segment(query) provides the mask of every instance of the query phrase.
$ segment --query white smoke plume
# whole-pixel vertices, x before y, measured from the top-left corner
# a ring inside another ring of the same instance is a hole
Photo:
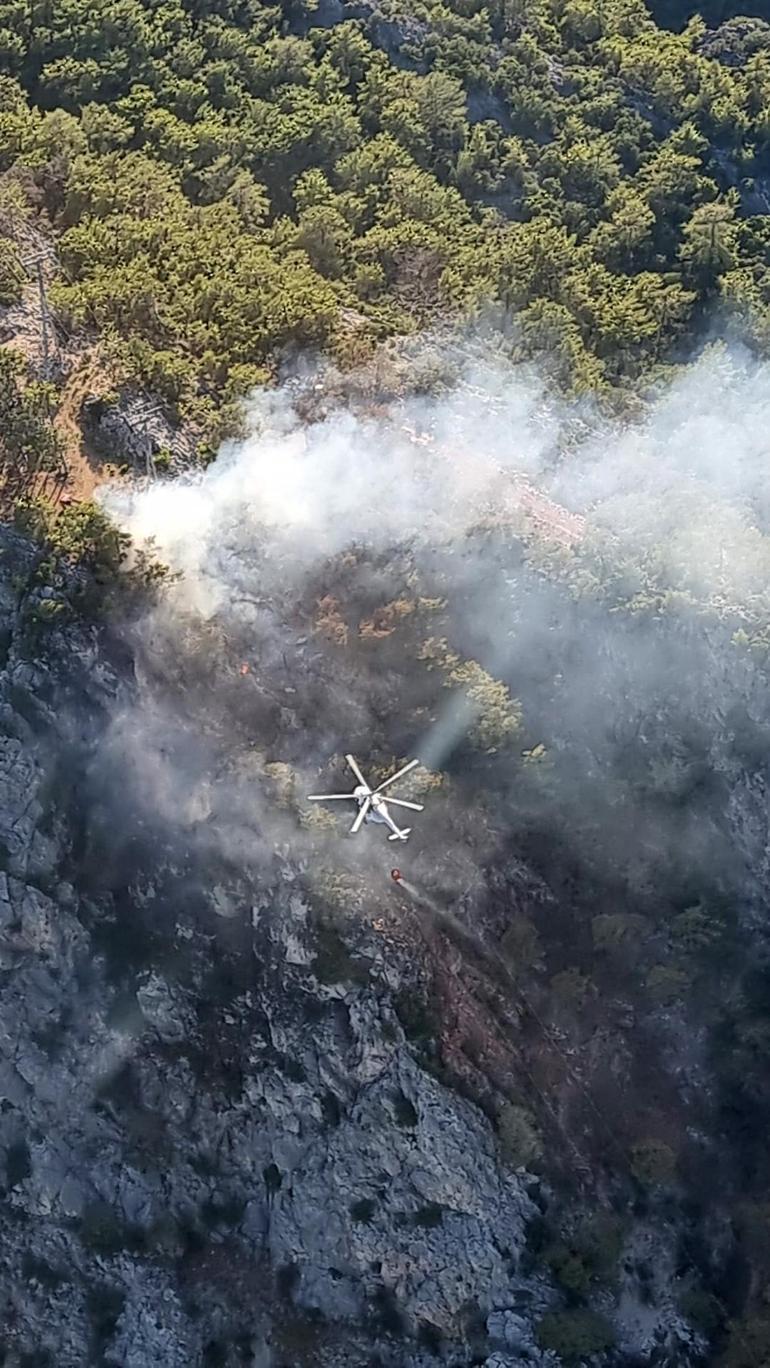
[[[509,496],[511,474],[526,477],[568,508],[587,515],[591,526],[609,530],[640,552],[666,544],[669,576],[707,592],[722,586],[746,594],[767,584],[770,513],[770,372],[744,355],[717,346],[662,392],[643,419],[623,427],[550,399],[530,371],[476,360],[453,389],[437,398],[411,398],[392,405],[384,417],[351,412],[343,403],[309,426],[297,412],[294,385],[255,394],[248,409],[250,434],[243,442],[226,445],[208,470],[141,489],[103,489],[102,501],[139,543],[151,537],[163,559],[184,577],[175,597],[208,614],[236,601],[239,588],[258,588],[248,570],[253,552],[268,543],[276,559],[260,557],[259,581],[296,575],[353,545],[379,552],[405,542],[461,541],[482,513]],[[581,440],[563,451],[565,436],[578,419]]]
[[[415,538],[424,543],[463,535],[495,488],[500,474],[488,461],[499,456],[517,468],[536,469],[553,434],[542,427],[542,396],[524,379],[515,379],[503,415],[484,408],[485,395],[478,401],[461,391],[438,405],[421,401],[405,404],[385,419],[357,417],[343,408],[307,427],[292,406],[291,388],[255,395],[250,406],[251,437],[239,444],[226,446],[207,471],[137,491],[106,490],[102,498],[116,517],[138,542],[152,537],[162,557],[186,576],[181,593],[214,610],[229,599],[228,582],[242,578],[229,560],[266,537],[294,575],[352,544],[378,550]]]
[[[163,588],[158,606],[131,630],[136,679],[106,737],[92,775],[109,833],[103,845],[111,862],[124,853],[124,885],[136,880],[145,842],[153,842],[145,866],[160,885],[149,905],[153,919],[198,908],[214,965],[220,939],[253,969],[251,931],[292,898],[300,910],[288,965],[311,965],[330,908],[374,958],[377,922],[399,933],[411,913],[427,936],[440,929],[428,970],[448,979],[447,1038],[496,1054],[481,1012],[502,955],[546,1022],[567,1020],[564,1039],[609,1126],[629,1140],[666,1105],[664,1136],[676,1125],[672,1095],[680,1089],[682,1134],[701,1134],[686,1050],[681,1073],[675,1040],[654,1081],[663,1050],[650,973],[670,968],[669,925],[702,905],[738,932],[766,917],[768,704],[765,668],[731,638],[742,620],[760,622],[770,600],[768,433],[770,370],[717,347],[665,388],[637,422],[615,422],[590,406],[557,402],[531,372],[472,355],[440,393],[376,405],[306,380],[253,396],[247,439],[228,445],[208,469],[169,482],[104,488],[102,502],[138,543],[148,541],[179,578]],[[390,846],[379,826],[345,839],[353,813],[340,803],[316,829],[308,825],[304,794],[353,787],[341,759],[349,750],[371,776],[414,754],[445,780],[427,793],[407,848]],[[522,727],[508,745],[469,744],[477,710],[423,650],[427,636],[484,671],[521,703]],[[569,1103],[549,1041],[521,1014],[521,1096],[545,1057],[546,1094],[556,1091],[568,1138],[587,1133],[582,1094]],[[620,971],[594,940],[594,924],[624,921],[635,927]],[[670,1013],[675,1028],[700,1010],[684,990]],[[573,1015],[558,1003],[557,981],[587,996]],[[650,582],[674,591],[664,611],[645,590]],[[402,866],[411,909],[389,878],[390,865]],[[637,588],[647,607],[626,611]],[[485,980],[468,990],[476,962]]]
[[[161,559],[180,575],[139,635],[148,673],[138,714],[121,719],[114,743],[148,755],[148,783],[163,810],[219,812],[234,848],[270,849],[276,826],[288,830],[245,776],[235,792],[231,777],[211,778],[229,746],[254,745],[313,779],[354,743],[366,746],[386,714],[403,716],[391,758],[417,753],[429,768],[442,768],[473,722],[473,708],[436,678],[428,713],[410,710],[411,679],[419,666],[407,656],[377,670],[360,668],[356,651],[329,651],[296,616],[298,596],[344,595],[345,557],[365,558],[369,593],[383,604],[403,594],[409,571],[403,556],[440,557],[446,596],[465,624],[465,650],[525,702],[522,745],[539,742],[574,754],[576,796],[590,810],[591,775],[610,763],[623,738],[683,690],[671,654],[643,639],[622,641],[623,664],[607,622],[594,616],[568,621],[554,607],[556,590],[503,561],[499,549],[472,535],[480,521],[521,516],[523,528],[558,544],[568,560],[596,535],[670,586],[724,604],[756,604],[768,587],[770,546],[765,529],[770,507],[767,449],[770,373],[741,354],[715,348],[660,393],[643,418],[624,427],[589,408],[554,401],[530,370],[471,355],[439,395],[407,397],[383,407],[331,399],[319,381],[289,382],[250,401],[248,438],[226,446],[206,470],[144,487],[110,486],[100,494],[105,505],[138,543],[151,540]],[[239,694],[226,678],[206,683],[219,735],[200,741],[189,663],[208,650],[207,639],[188,649],[202,623],[243,654],[261,692],[234,740]],[[179,710],[172,733],[190,708],[191,743],[159,756],[157,710]],[[687,705],[706,718],[716,707],[716,685],[704,674]],[[189,664],[163,678],[162,703],[152,674],[183,645]],[[684,858],[702,851],[694,829],[679,832]],[[315,383],[321,414],[309,423],[304,414]],[[631,841],[631,816],[617,837],[618,848]],[[654,829],[642,865],[663,836]]]
[[[671,583],[704,594],[727,593],[739,601],[767,588],[770,565],[770,370],[744,353],[715,345],[660,395],[643,422],[593,433],[577,457],[561,466],[552,485],[556,496],[590,513],[592,522],[622,538],[639,555],[654,548]]]

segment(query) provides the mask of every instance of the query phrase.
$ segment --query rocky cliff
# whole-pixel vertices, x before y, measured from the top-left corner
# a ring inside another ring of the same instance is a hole
[[[34,555],[24,542],[4,532],[0,585],[4,658],[0,686],[0,961],[4,989],[0,1033],[0,1145],[4,1362],[75,1368],[93,1361],[131,1367],[213,1364],[417,1364],[548,1361],[532,1344],[532,1323],[549,1299],[543,1279],[521,1273],[527,1225],[536,1210],[537,1181],[501,1165],[488,1118],[417,1063],[393,1003],[408,974],[393,944],[380,952],[379,972],[350,975],[326,964],[321,982],[299,865],[277,853],[260,880],[244,872],[237,895],[206,879],[195,854],[177,852],[174,866],[159,832],[142,831],[115,759],[107,767],[119,797],[100,811],[103,755],[110,723],[134,689],[131,657],[93,629],[73,624],[37,635],[34,591],[24,591]]]

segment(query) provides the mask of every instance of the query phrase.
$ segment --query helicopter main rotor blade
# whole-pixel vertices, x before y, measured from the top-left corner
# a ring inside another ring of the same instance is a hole
[[[340,794],[314,795],[306,795],[306,801],[325,801],[344,800],[355,799],[355,794],[351,792],[350,793]]]
[[[406,800],[389,797],[386,801],[388,805],[396,805],[416,811],[424,811],[424,805]]]
[[[365,819],[371,805],[371,798],[367,795],[360,809],[350,830],[350,834],[354,834],[359,830]]]
[[[394,774],[381,783],[378,788],[374,790],[375,794],[379,793],[414,768],[420,763],[418,759],[413,759]]]
[[[371,791],[370,787],[364,777],[353,755],[347,754],[345,758],[349,766],[361,784],[369,791]]]

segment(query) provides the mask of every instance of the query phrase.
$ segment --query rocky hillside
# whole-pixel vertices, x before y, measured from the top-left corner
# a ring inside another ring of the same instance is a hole
[[[93,631],[74,627],[55,635],[32,662],[28,641],[37,595],[18,596],[33,553],[7,532],[2,541],[2,875],[0,879],[3,997],[1,1075],[3,1363],[132,1365],[355,1363],[428,1364],[438,1343],[464,1341],[493,1350],[532,1343],[533,1324],[549,1298],[546,1284],[525,1267],[526,1228],[536,1210],[537,1181],[501,1166],[489,1120],[417,1063],[394,1006],[414,971],[406,946],[368,931],[352,958],[333,928],[320,948],[313,937],[302,861],[276,854],[268,875],[241,866],[237,893],[194,874],[198,850],[168,854],[168,834],[137,814],[136,800],[120,781],[120,760],[108,768],[120,798],[98,794],[107,725],[135,691],[130,657]]]
[[[708,29],[685,0],[386,0],[256,3],[252,0],[71,0],[70,5],[0,6],[0,596],[0,1294],[0,1368],[440,1368],[768,1368],[770,1008],[768,937],[770,544],[768,321],[770,317],[770,26],[707,1]],[[417,752],[412,794],[425,802],[394,884],[391,849],[369,828],[348,844],[333,813],[305,803],[307,792],[338,788],[347,749],[376,773]]]
[[[132,518],[156,516],[170,564],[184,577],[88,626],[82,592],[95,570],[73,568],[69,540],[34,547],[14,533],[3,534],[3,1085],[5,1362],[206,1365],[459,1365],[698,1364],[723,1351],[739,1364],[747,1336],[761,1334],[762,1247],[755,1234],[767,1169],[756,1118],[764,1113],[765,697],[761,640],[747,615],[738,623],[674,584],[676,555],[650,579],[579,519],[545,517],[555,506],[491,466],[486,500],[457,500],[442,451],[378,427],[390,459],[366,462],[367,505],[316,475],[311,544],[291,480],[340,460],[338,442],[377,452],[372,429],[354,427],[349,407],[307,419],[298,427],[268,393],[264,450],[282,453],[283,491],[298,527],[254,522],[260,447],[188,484],[145,487]],[[407,887],[396,888],[377,829],[346,845],[333,817],[303,803],[309,788],[337,788],[334,759],[347,745],[386,767],[422,734],[424,813],[408,849]],[[411,496],[409,537],[392,499],[414,459],[425,502]],[[717,564],[722,577],[743,569],[727,544]]]

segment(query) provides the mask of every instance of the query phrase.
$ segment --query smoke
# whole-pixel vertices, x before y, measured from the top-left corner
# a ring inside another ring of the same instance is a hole
[[[242,653],[250,671],[240,682],[241,694],[254,684],[274,696],[287,723],[282,742],[255,727],[255,744],[310,774],[355,743],[368,751],[386,713],[410,712],[412,657],[388,660],[389,683],[367,669],[364,679],[348,653],[330,651],[318,631],[316,604],[328,597],[332,616],[349,592],[374,611],[391,601],[415,602],[414,578],[449,585],[450,596],[478,575],[479,553],[465,554],[465,542],[473,526],[508,500],[511,470],[538,476],[552,455],[560,418],[533,374],[475,361],[463,381],[437,399],[411,396],[376,416],[372,406],[337,403],[310,424],[301,413],[319,383],[316,374],[252,396],[246,441],[226,445],[210,468],[143,488],[117,485],[101,491],[102,502],[138,544],[149,543],[180,578],[170,586],[159,609],[140,629],[140,653],[148,663],[139,714],[116,722],[111,743],[130,754],[129,768],[139,769],[158,809],[165,813],[177,806],[173,779],[179,780],[179,821],[192,804],[203,802],[211,784],[202,769],[199,784],[190,779],[198,742],[182,757],[178,776],[167,764],[168,745],[159,745],[157,678],[160,661],[188,656],[177,701],[182,713],[192,703],[189,673],[196,675],[201,648],[188,642],[190,622],[213,624],[228,642],[214,696],[223,710],[235,658]],[[471,726],[478,710],[464,695],[445,690],[436,675],[423,715],[401,729],[400,754],[418,754],[429,768],[438,768]],[[444,563],[440,576],[421,573],[437,553]],[[495,666],[501,651],[484,646],[485,663]],[[339,624],[340,634],[357,634],[359,621]],[[311,699],[313,677],[318,681],[318,708]],[[162,708],[174,710],[174,699],[166,692]]]
[[[638,556],[655,549],[664,577],[673,585],[705,595],[729,594],[738,604],[749,596],[766,591],[770,569],[768,531],[770,527],[770,464],[768,460],[768,421],[770,417],[770,376],[767,367],[741,352],[715,345],[661,394],[644,420],[636,425],[594,432],[575,459],[562,465],[553,484],[554,495],[590,513],[592,522],[623,540]]]
[[[764,662],[734,638],[737,626],[760,632],[768,610],[768,422],[770,372],[740,353],[714,349],[660,392],[640,418],[624,424],[593,407],[557,401],[531,372],[473,354],[450,356],[439,393],[410,393],[375,405],[360,386],[308,375],[252,397],[246,439],[228,444],[208,468],[163,483],[106,486],[99,497],[122,527],[178,573],[143,620],[127,627],[136,680],[122,695],[89,777],[101,827],[90,849],[131,897],[114,918],[169,922],[165,963],[185,981],[199,981],[201,938],[213,967],[220,943],[237,944],[247,984],[254,969],[253,929],[272,937],[271,907],[295,902],[286,950],[290,965],[314,963],[303,917],[335,906],[374,958],[373,923],[404,917],[435,941],[436,1003],[445,1004],[452,1065],[479,1067],[483,1094],[500,1096],[494,1032],[511,1035],[510,1015],[496,1019],[495,995],[526,999],[515,1041],[522,1097],[557,1113],[572,1150],[591,1145],[584,1095],[622,1145],[646,1133],[665,1136],[719,1135],[721,1188],[741,1162],[708,1112],[715,1090],[690,1088],[692,1054],[674,1031],[685,1012],[714,1011],[712,986],[675,1016],[665,1051],[649,974],[677,967],[668,928],[688,909],[728,910],[732,927],[766,916],[770,707]],[[414,754],[443,780],[419,772],[397,792],[424,802],[407,845],[390,844],[380,826],[347,837],[353,813],[343,803],[309,809],[304,795],[353,788],[342,758],[350,751],[373,780]],[[630,913],[632,936],[624,962],[596,949],[594,923],[615,924]],[[129,1031],[94,1067],[109,1073],[135,1048]],[[572,1016],[559,1005],[556,982],[586,996]],[[164,973],[164,958],[153,945],[136,950],[135,961]],[[506,702],[520,701],[521,728],[505,734]],[[203,937],[179,935],[202,905]],[[576,1093],[562,1063],[575,1054],[581,1083]],[[499,737],[480,739],[479,722],[498,725]],[[141,878],[152,881],[144,905],[135,890]],[[635,1109],[620,1101],[624,1085],[634,1088]],[[388,876],[399,865],[407,900]],[[391,981],[404,983],[408,952]]]
[[[226,446],[207,470],[141,489],[111,488],[101,493],[106,506],[138,542],[151,538],[163,559],[185,576],[176,601],[210,616],[233,609],[239,594],[295,582],[298,576],[352,546],[377,554],[404,543],[427,546],[455,541],[457,548],[484,511],[512,501],[511,476],[524,476],[570,510],[589,515],[591,526],[612,533],[638,554],[664,546],[666,574],[705,593],[727,587],[742,595],[767,585],[767,529],[770,516],[770,465],[767,461],[770,402],[768,370],[741,353],[715,346],[660,394],[642,420],[624,426],[600,419],[599,414],[556,404],[528,370],[481,362],[474,356],[452,389],[438,397],[409,397],[392,404],[384,417],[351,410],[343,402],[309,425],[300,414],[296,383],[254,395],[248,409],[249,438]]]
[[[477,425],[481,415],[468,413],[468,398],[452,394],[441,407],[416,400],[380,421],[339,409],[308,428],[292,405],[291,389],[255,396],[249,409],[252,434],[243,444],[227,446],[208,470],[138,492],[115,489],[103,495],[109,508],[139,542],[152,537],[164,559],[186,576],[182,594],[194,605],[209,603],[212,611],[233,600],[233,592],[246,578],[232,562],[240,557],[250,561],[261,540],[270,539],[271,561],[261,566],[261,583],[278,577],[276,564],[293,576],[355,544],[377,552],[409,540],[424,543],[462,536],[499,481],[499,472],[485,462],[504,448],[502,415],[491,415],[492,426],[479,450]],[[537,395],[523,384],[505,418],[530,467],[545,438],[538,420]],[[460,461],[454,457],[468,453],[478,459]]]
[[[579,595],[597,579],[595,557],[625,582],[685,592],[735,614],[756,611],[767,591],[770,562],[767,441],[770,375],[746,356],[716,347],[661,392],[641,419],[624,425],[590,408],[557,402],[530,371],[456,349],[445,369],[453,376],[438,395],[408,394],[382,408],[311,373],[252,397],[246,440],[228,444],[208,469],[147,486],[111,486],[100,492],[105,506],[138,543],[148,542],[179,577],[136,633],[140,672],[137,700],[114,724],[106,753],[153,811],[210,848],[218,842],[230,857],[267,860],[278,839],[305,851],[308,839],[264,786],[265,765],[287,764],[307,791],[342,780],[339,757],[352,748],[367,769],[416,753],[429,769],[449,768],[453,784],[428,802],[409,848],[427,861],[428,842],[467,844],[472,863],[525,824],[554,822],[645,890],[661,858],[681,871],[695,859],[711,870],[725,855],[700,802],[684,803],[700,767],[727,769],[725,717],[732,706],[756,708],[757,685],[724,634],[718,646],[687,605],[669,607],[667,623],[611,615],[605,598]],[[523,702],[523,731],[512,746],[453,772],[454,752],[465,753],[480,704],[420,658],[424,639],[446,640],[446,650],[479,666]],[[559,774],[549,785],[548,766],[521,771],[521,751],[543,743]],[[632,786],[648,782],[656,797],[641,811]],[[538,563],[545,552],[557,558],[554,574]],[[434,813],[452,824],[442,835]]]

